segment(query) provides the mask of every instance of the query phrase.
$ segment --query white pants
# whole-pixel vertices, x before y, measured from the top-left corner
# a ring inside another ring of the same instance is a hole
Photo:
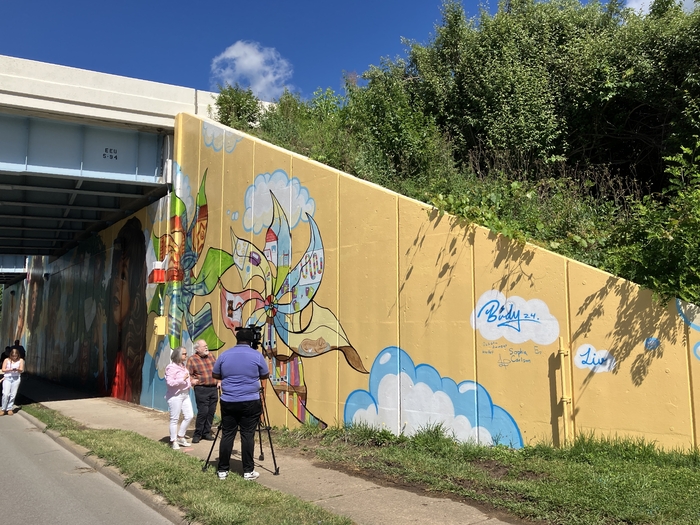
[[[11,378],[6,376],[2,384],[2,411],[7,411],[13,409],[15,400],[20,382],[20,378]]]
[[[175,441],[178,436],[184,437],[188,426],[194,416],[192,404],[189,395],[189,391],[175,395],[167,400],[170,411],[170,423],[169,428],[171,441]],[[179,418],[181,411],[184,418],[179,427],[179,432],[177,431]]]

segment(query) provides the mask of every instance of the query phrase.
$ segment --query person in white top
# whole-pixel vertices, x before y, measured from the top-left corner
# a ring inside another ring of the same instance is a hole
[[[2,392],[2,405],[0,415],[13,415],[14,402],[16,397],[20,382],[21,373],[23,373],[25,365],[24,360],[20,358],[19,352],[17,348],[13,348],[10,353],[9,357],[4,360],[2,364],[2,370],[4,373],[4,378]]]
[[[165,379],[167,387],[166,397],[170,410],[170,423],[169,427],[171,447],[176,450],[183,446],[188,448],[191,444],[187,441],[185,433],[193,417],[193,409],[190,397],[191,381],[189,373],[185,365],[187,358],[187,351],[185,347],[180,347],[173,350],[171,356],[171,363],[167,365],[165,372]],[[178,433],[178,423],[181,412],[184,420],[180,423]]]

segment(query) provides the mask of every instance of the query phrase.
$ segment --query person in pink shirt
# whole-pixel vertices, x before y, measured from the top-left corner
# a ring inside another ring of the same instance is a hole
[[[190,397],[191,382],[189,373],[186,367],[187,353],[185,347],[180,347],[173,350],[171,356],[171,362],[165,369],[165,379],[167,386],[166,398],[170,411],[170,423],[169,427],[171,447],[176,450],[181,446],[189,447],[190,443],[186,439],[186,430],[194,415]],[[184,418],[177,429],[181,412]]]

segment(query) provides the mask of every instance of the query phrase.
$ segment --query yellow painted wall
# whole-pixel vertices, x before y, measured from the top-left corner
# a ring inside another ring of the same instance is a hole
[[[310,227],[298,206],[306,205],[322,236],[324,257],[324,277],[304,322],[316,323],[317,305],[331,312],[332,333],[344,333],[362,363],[352,367],[339,349],[302,357],[307,409],[324,424],[362,421],[409,433],[440,421],[460,438],[518,445],[542,441],[560,444],[582,432],[615,435],[643,436],[664,446],[689,448],[697,444],[697,415],[695,404],[700,378],[700,317],[691,306],[682,305],[685,322],[675,303],[658,306],[649,293],[632,284],[541,249],[497,237],[486,230],[436,213],[425,205],[200,118],[184,114],[177,117],[177,160],[183,172],[195,181],[208,169],[207,194],[221,201],[210,213],[208,244],[232,253],[229,229],[263,250],[271,217],[257,219],[253,228],[242,220],[246,213],[267,213],[271,207],[270,189],[291,216],[292,265],[303,259],[310,241]],[[267,390],[273,424],[292,425],[303,419],[275,399],[274,391]],[[222,326],[220,303],[212,301],[218,336],[230,346],[235,340]],[[228,290],[241,289],[240,275],[231,267],[220,278]],[[233,149],[209,146],[224,143],[227,132],[241,139]],[[294,355],[296,351],[277,339],[280,354]],[[245,194],[254,195],[246,209]],[[277,181],[267,187],[264,180],[273,178]]]

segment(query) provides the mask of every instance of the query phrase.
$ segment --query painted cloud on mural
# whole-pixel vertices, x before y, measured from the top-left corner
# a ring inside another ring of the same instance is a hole
[[[523,446],[521,433],[514,419],[501,407],[494,405],[488,392],[480,385],[472,381],[463,381],[458,384],[449,377],[441,377],[435,368],[426,364],[415,366],[409,355],[398,347],[388,347],[378,354],[371,369],[369,380],[369,391],[357,390],[349,395],[345,404],[344,421],[348,424],[366,423],[376,428],[386,427],[396,434],[411,435],[423,428],[438,424],[460,441],[472,441],[487,445],[503,444],[518,448]]]
[[[676,299],[676,307],[679,315],[688,326],[694,330],[700,331],[700,307],[688,302],[683,301],[680,299]]]
[[[205,146],[211,148],[215,151],[218,152],[225,148],[226,153],[232,153],[237,145],[244,137],[232,130],[224,128],[213,123],[203,122],[202,123],[202,136]]]
[[[511,342],[517,344],[531,340],[537,344],[546,345],[553,343],[559,337],[559,325],[557,320],[549,311],[547,304],[538,299],[526,300],[517,296],[507,297],[497,290],[489,290],[480,297],[475,308],[470,317],[471,325],[480,331],[481,335],[488,340],[496,340],[502,337]]]
[[[174,162],[175,175],[174,180],[175,181],[174,185],[175,195],[181,200],[185,207],[188,218],[191,217],[195,208],[195,201],[193,195],[189,176],[184,174],[180,166],[177,162]]]
[[[315,201],[311,198],[307,190],[296,177],[289,178],[285,171],[279,169],[271,173],[266,173],[257,175],[252,185],[248,187],[245,196],[245,211],[243,217],[243,226],[246,231],[253,231],[256,235],[273,223],[273,205],[271,194],[274,194],[286,216],[291,230],[301,221],[308,222],[308,216],[314,217],[315,209]]]

